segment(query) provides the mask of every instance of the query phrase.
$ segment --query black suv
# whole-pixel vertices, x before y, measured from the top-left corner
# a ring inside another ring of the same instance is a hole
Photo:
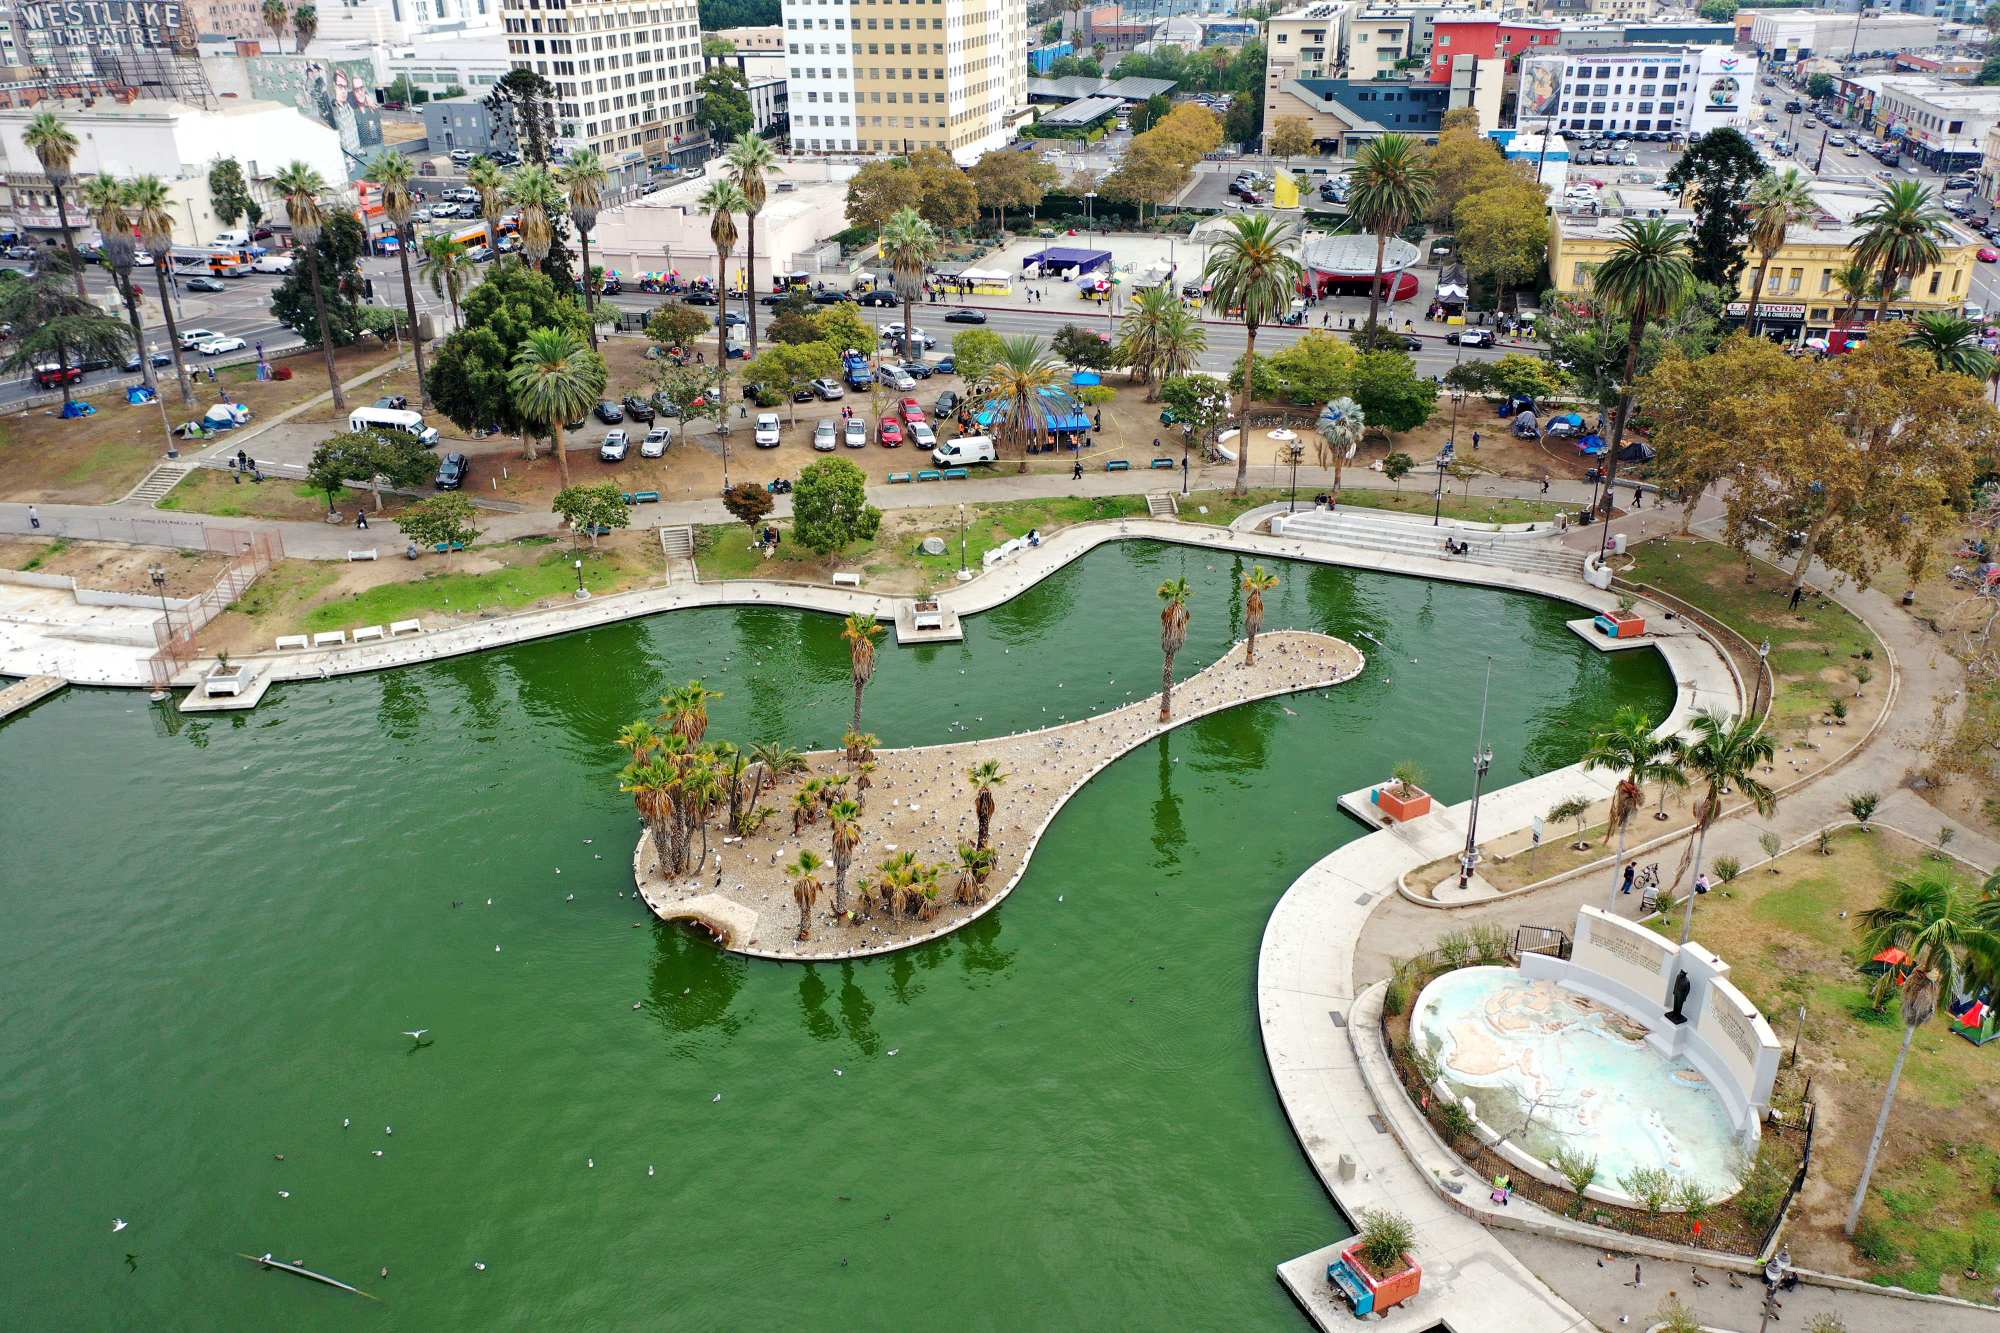
[[[618,424],[624,420],[624,413],[620,406],[617,402],[607,400],[599,403],[594,410],[595,416],[603,423],[609,425]]]
[[[656,414],[653,408],[644,397],[637,395],[628,395],[623,402],[624,413],[633,421],[651,423],[655,418]]]
[[[464,453],[452,452],[446,454],[441,461],[435,481],[436,488],[441,491],[461,489],[469,470],[469,461]]]

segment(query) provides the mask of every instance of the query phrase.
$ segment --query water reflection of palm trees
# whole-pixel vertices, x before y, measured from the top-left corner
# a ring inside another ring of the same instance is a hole
[[[649,986],[649,1010],[670,1034],[718,1033],[734,1037],[742,1023],[733,1011],[750,971],[751,960],[720,950],[713,940],[692,925],[659,923],[654,925],[654,949]]]
[[[838,1039],[839,1027],[827,1011],[826,1004],[831,991],[816,965],[807,963],[803,968],[798,987],[798,999],[804,1027],[808,1035],[816,1041],[824,1042]]]
[[[1153,827],[1151,840],[1155,851],[1155,865],[1162,870],[1179,865],[1181,849],[1187,845],[1188,837],[1179,799],[1174,793],[1172,783],[1174,765],[1171,749],[1179,732],[1171,732],[1161,736],[1154,742],[1157,758],[1156,772],[1157,794],[1153,803]]]

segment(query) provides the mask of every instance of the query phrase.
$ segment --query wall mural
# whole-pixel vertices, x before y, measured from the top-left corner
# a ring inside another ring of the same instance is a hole
[[[337,132],[351,172],[357,172],[366,157],[383,144],[380,109],[372,90],[374,74],[371,60],[323,61],[305,57],[259,56],[248,61],[251,91],[255,97],[290,105]]]

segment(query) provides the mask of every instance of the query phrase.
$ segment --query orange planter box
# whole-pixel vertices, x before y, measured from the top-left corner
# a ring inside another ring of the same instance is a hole
[[[1615,611],[1598,613],[1594,618],[1595,625],[1609,637],[1621,639],[1638,637],[1645,633],[1646,622],[1643,616],[1625,614]]]
[[[1410,787],[1411,796],[1403,797],[1398,795],[1398,784],[1392,781],[1384,784],[1376,790],[1376,804],[1385,815],[1399,822],[1405,822],[1425,814],[1431,809],[1432,797],[1421,788]]]

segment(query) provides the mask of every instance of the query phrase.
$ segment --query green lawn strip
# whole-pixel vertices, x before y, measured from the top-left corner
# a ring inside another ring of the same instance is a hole
[[[1848,829],[1834,836],[1829,857],[1808,846],[1781,857],[1775,874],[1759,865],[1697,901],[1694,936],[1732,965],[1731,978],[1764,1013],[1788,1048],[1798,1027],[1797,1006],[1807,1007],[1802,1059],[1815,1070],[1816,1097],[1838,1099],[1841,1123],[1856,1127],[1855,1157],[1875,1116],[1903,1034],[1895,1001],[1876,1011],[1872,978],[1858,970],[1863,951],[1855,924],[1859,913],[1881,900],[1893,878],[1918,870],[1924,849],[1894,834]],[[1874,1280],[1934,1293],[1969,1264],[1969,1243],[1976,1235],[2000,1255],[2000,1210],[1993,1205],[2000,1178],[2000,1135],[1989,1090],[2000,1070],[1994,1047],[1978,1048],[1949,1032],[1949,1014],[1942,1012],[1917,1034],[1892,1116],[1889,1152],[1878,1165],[1855,1258]],[[1927,1128],[1922,1140],[1950,1143],[1956,1153],[1895,1151],[1916,1138],[1918,1125]],[[1648,924],[1665,937],[1679,938],[1679,911]],[[1843,1211],[1854,1178],[1833,1185]],[[1962,1289],[1983,1295],[1991,1279]]]
[[[392,622],[436,612],[462,617],[488,611],[516,610],[548,597],[569,594],[576,587],[576,574],[569,551],[555,552],[534,563],[479,573],[450,573],[443,557],[428,555],[423,559],[436,562],[439,568],[418,580],[380,585],[351,597],[317,606],[305,615],[302,627],[308,633]],[[609,553],[591,554],[587,548],[581,550],[585,586],[595,593],[614,591],[627,582],[625,565]]]
[[[326,493],[302,482],[290,483],[275,481],[238,483],[229,479],[236,474],[200,467],[179,482],[156,506],[160,509],[235,517],[300,518],[297,500],[311,500],[320,508],[326,507]],[[344,487],[335,498],[335,505],[355,502],[364,496]]]
[[[332,562],[300,560],[287,560],[279,563],[255,582],[228,610],[262,620],[269,619],[280,625],[289,625],[299,607],[317,596],[333,583],[342,567]]]
[[[1855,707],[1853,669],[1865,666],[1879,682],[1886,679],[1887,664],[1857,657],[1875,651],[1876,641],[1862,622],[1832,600],[1811,595],[1796,614],[1788,610],[1790,576],[1763,561],[1750,560],[1756,581],[1745,582],[1743,556],[1715,542],[1658,539],[1633,547],[1635,564],[1625,577],[1663,589],[1702,609],[1754,644],[1767,639],[1771,645],[1770,663],[1776,682],[1773,712],[1776,725],[1808,723],[1838,697]],[[1821,680],[1832,669],[1838,679]]]
[[[968,506],[964,557],[967,569],[981,571],[984,553],[1037,529],[1045,538],[1061,528],[1083,522],[1142,516],[1147,512],[1145,497],[1138,495],[1115,495],[1098,497],[1059,497]],[[909,563],[935,578],[948,578],[960,568],[960,552],[955,512],[940,513],[934,534],[946,541],[946,554],[928,557],[919,550],[920,536],[912,536],[907,553],[894,553],[893,563]]]

